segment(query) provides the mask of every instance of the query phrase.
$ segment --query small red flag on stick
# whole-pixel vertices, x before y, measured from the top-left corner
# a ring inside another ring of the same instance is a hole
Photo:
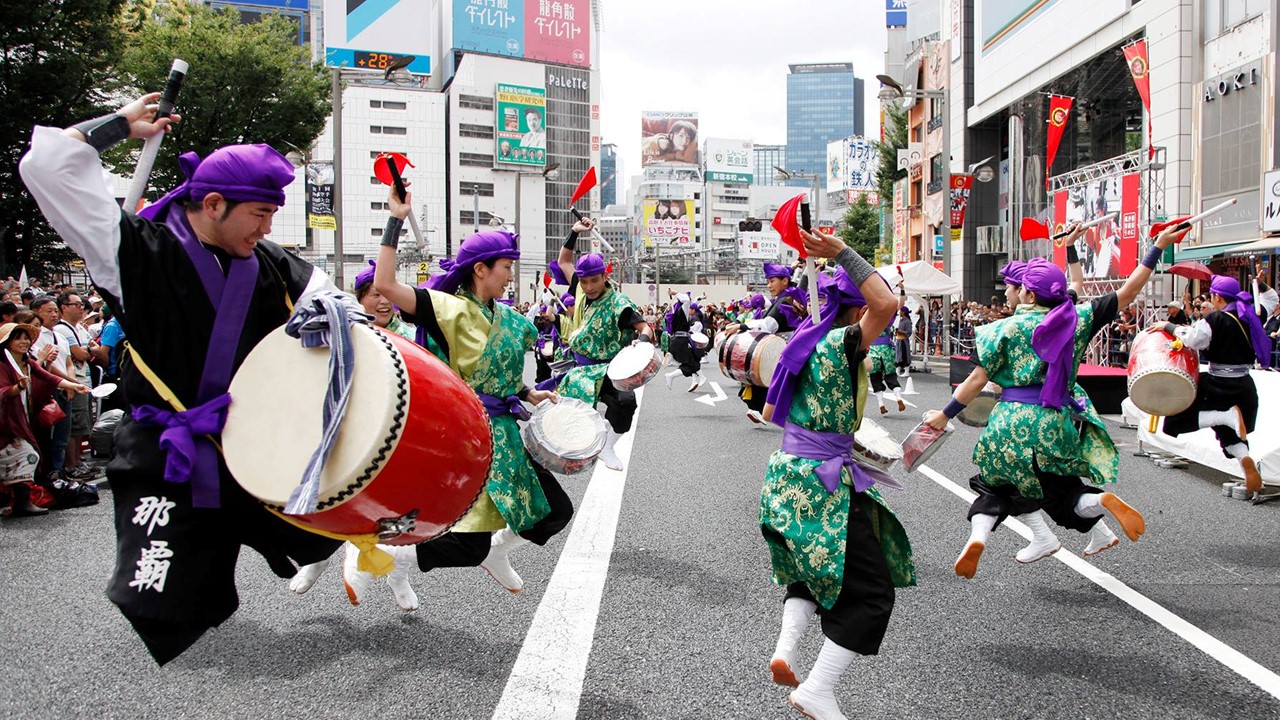
[[[597,183],[597,175],[594,167],[590,167],[580,181],[569,202],[570,205],[573,205],[593,189]]]
[[[777,212],[771,224],[781,237],[782,242],[797,250],[801,258],[807,258],[800,232],[797,216],[800,204],[808,197],[808,193],[801,193],[783,204]]]

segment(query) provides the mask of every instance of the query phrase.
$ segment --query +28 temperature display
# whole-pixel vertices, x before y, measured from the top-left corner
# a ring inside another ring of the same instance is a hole
[[[384,70],[391,66],[397,60],[405,56],[396,54],[371,52],[355,52],[355,66],[364,69]]]

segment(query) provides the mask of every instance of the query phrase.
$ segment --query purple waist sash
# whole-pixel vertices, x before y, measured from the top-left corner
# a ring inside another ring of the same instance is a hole
[[[574,351],[573,356],[575,361],[578,366],[586,366],[602,364],[606,364],[610,361],[604,360],[598,360],[581,354]]]
[[[873,340],[872,346],[879,345],[893,345],[893,339],[882,335]]]
[[[898,484],[891,477],[877,468],[865,466],[857,462],[852,454],[855,442],[854,435],[810,430],[787,421],[781,446],[782,452],[808,459],[820,461],[822,464],[815,468],[815,473],[828,492],[834,492],[839,485],[842,468],[849,467],[855,492],[864,492],[877,482],[885,483],[886,477],[891,485]]]
[[[502,397],[476,392],[490,418],[496,418],[511,414],[521,420],[529,420],[531,414],[520,399],[515,395]]]
[[[150,405],[135,405],[132,409],[132,418],[143,425],[164,427],[158,444],[166,456],[164,479],[172,483],[190,483],[194,507],[219,507],[218,450],[208,436],[217,436],[224,427],[231,398],[230,393],[225,393],[207,402],[182,412],[178,412]]]
[[[1005,402],[1035,405],[1041,405],[1041,395],[1043,388],[1042,384],[1004,388],[999,401]],[[1076,413],[1082,413],[1087,409],[1084,401],[1069,396],[1064,402],[1064,406]]]

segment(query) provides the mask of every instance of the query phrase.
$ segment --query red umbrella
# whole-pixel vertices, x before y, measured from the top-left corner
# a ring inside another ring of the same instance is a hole
[[[1183,277],[1193,280],[1210,281],[1213,275],[1212,271],[1205,265],[1194,261],[1187,260],[1176,263],[1166,270],[1171,274]]]

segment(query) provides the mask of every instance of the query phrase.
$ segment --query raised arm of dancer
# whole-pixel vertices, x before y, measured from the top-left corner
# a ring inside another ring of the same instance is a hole
[[[387,199],[392,214],[387,221],[380,247],[375,270],[373,285],[378,292],[410,315],[416,315],[417,307],[417,296],[413,287],[398,280],[395,275],[397,261],[396,256],[401,229],[411,210],[412,193],[407,193],[404,202],[400,200],[396,191],[392,188]]]
[[[1117,292],[1117,307],[1126,308],[1135,301],[1150,277],[1161,255],[1166,248],[1183,238],[1190,228],[1179,230],[1177,225],[1164,229],[1156,239],[1151,249],[1131,274],[1126,282]]]
[[[858,287],[866,301],[866,309],[859,323],[861,330],[863,350],[867,350],[896,314],[900,303],[881,276],[875,271],[874,267],[837,237],[816,231],[812,233],[801,230],[801,236],[807,252],[813,256],[834,258]]]
[[[585,217],[575,222],[564,242],[557,258],[557,262],[566,280],[572,282],[575,272],[575,251],[579,233],[588,232],[594,227],[594,220]]]

